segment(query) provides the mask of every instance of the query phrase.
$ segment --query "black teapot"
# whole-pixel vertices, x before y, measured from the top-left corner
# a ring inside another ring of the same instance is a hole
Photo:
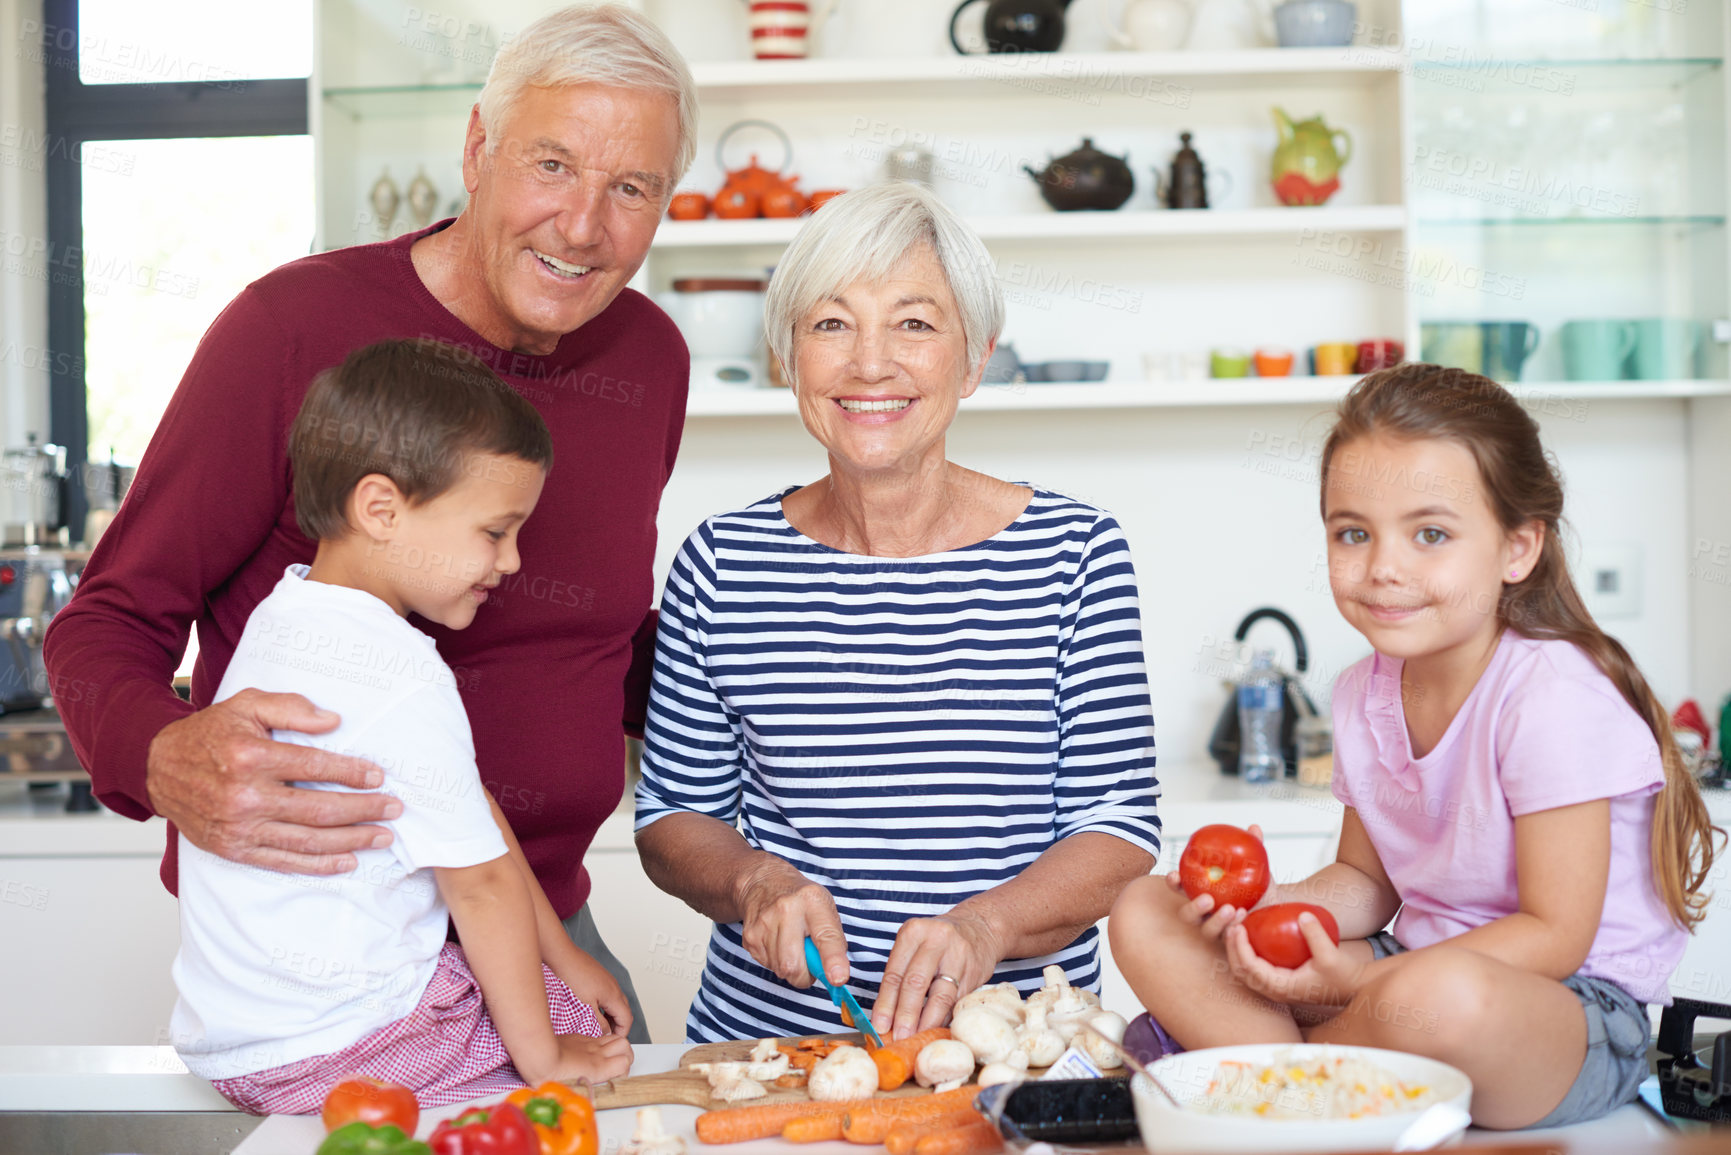
[[[1085,138],[1080,148],[1064,156],[1051,160],[1044,170],[1036,171],[1024,164],[1023,169],[1039,183],[1042,197],[1057,211],[1096,210],[1107,211],[1117,209],[1132,196],[1135,186],[1131,169],[1126,159],[1113,156],[1094,148],[1091,138]]]
[[[989,53],[1054,52],[1060,47],[1065,35],[1065,11],[1072,0],[988,0],[984,23],[984,35]],[[977,0],[963,0],[953,12],[950,24],[950,39],[957,53],[969,54],[959,41],[956,28],[961,13]]]
[[[1209,178],[1225,179],[1230,189],[1230,178],[1221,172],[1208,173],[1197,153],[1191,145],[1192,133],[1182,132],[1180,136],[1182,148],[1174,155],[1169,178],[1163,179],[1159,169],[1155,170],[1157,200],[1172,209],[1205,209],[1209,207]],[[1224,191],[1215,193],[1216,197],[1224,195]]]

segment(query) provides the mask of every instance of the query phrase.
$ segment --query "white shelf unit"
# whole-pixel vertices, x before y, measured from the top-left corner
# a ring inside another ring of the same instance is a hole
[[[1275,405],[1332,406],[1360,379],[1355,375],[1342,376],[1211,379],[1187,381],[1072,382],[983,387],[961,403],[961,412],[1008,412],[1056,410],[1191,408]],[[1656,381],[1536,382],[1511,386],[1513,393],[1531,408],[1541,410],[1550,404],[1637,399],[1683,399],[1731,396],[1731,382],[1694,380]],[[735,417],[794,416],[798,410],[790,390],[772,388],[694,389],[688,403],[688,417]]]

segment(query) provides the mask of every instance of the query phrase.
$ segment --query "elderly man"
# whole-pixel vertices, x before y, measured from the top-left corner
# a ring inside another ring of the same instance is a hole
[[[535,518],[521,534],[522,569],[491,596],[472,627],[459,633],[416,619],[456,672],[471,721],[479,769],[573,940],[608,966],[617,982],[579,993],[636,1041],[647,1041],[627,974],[600,942],[587,911],[586,848],[623,793],[623,734],[641,720],[654,630],[652,565],[658,504],[680,441],[689,368],[686,346],[669,318],[625,284],[645,259],[665,203],[694,154],[696,99],[688,68],[655,26],[620,6],[568,8],[531,25],[501,51],[467,127],[462,166],[470,202],[459,217],[393,241],[310,256],[272,271],[239,294],[204,336],[141,464],[128,500],[87,567],[77,596],[53,624],[44,650],[52,677],[101,687],[62,707],[70,734],[104,804],[137,820],[158,813],[171,822],[162,878],[176,887],[175,827],[206,851],[263,868],[315,875],[353,870],[356,849],[388,845],[401,800],[366,790],[382,781],[373,765],[270,739],[273,729],[318,734],[335,728],[343,704],[249,691],[209,706],[250,612],[292,564],[311,562],[316,546],[297,529],[284,439],[312,376],[382,338],[436,338],[474,351],[536,406],[552,431],[557,462]],[[365,674],[367,657],[335,638],[306,637],[304,659]],[[201,647],[188,704],[170,686],[195,621]],[[362,792],[297,789],[304,780],[339,784]]]

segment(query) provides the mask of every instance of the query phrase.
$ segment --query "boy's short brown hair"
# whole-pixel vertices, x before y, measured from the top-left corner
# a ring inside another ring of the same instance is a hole
[[[471,351],[431,339],[381,341],[352,352],[341,365],[320,373],[311,384],[290,433],[289,448],[297,522],[303,533],[316,540],[336,539],[350,531],[345,505],[357,482],[373,473],[388,477],[415,506],[437,498],[460,481],[466,461],[475,454],[509,456],[549,469],[554,458],[550,433],[538,412]]]

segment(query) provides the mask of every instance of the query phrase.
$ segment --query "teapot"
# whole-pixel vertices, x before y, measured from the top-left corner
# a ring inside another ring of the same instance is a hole
[[[1339,189],[1338,169],[1350,159],[1352,144],[1350,135],[1343,129],[1330,129],[1320,115],[1296,123],[1278,106],[1273,111],[1279,134],[1279,143],[1273,155],[1271,178],[1275,195],[1284,205],[1322,205]],[[1337,148],[1336,137],[1344,147]]]
[[[1274,42],[1274,26],[1271,0],[1199,0],[1191,24],[1186,47],[1191,50],[1212,51],[1235,51],[1268,46]]]
[[[1173,157],[1169,178],[1163,180],[1158,169],[1155,170],[1156,198],[1169,209],[1205,209],[1209,207],[1208,174],[1197,153],[1191,146],[1192,133],[1186,131],[1180,134],[1181,148]],[[1226,181],[1226,187],[1215,194],[1217,199],[1228,194],[1231,187],[1230,177],[1217,169],[1213,176]]]
[[[751,154],[748,165],[736,170],[728,170],[724,155],[726,142],[737,130],[749,126],[770,128],[780,137],[784,146],[784,166],[791,157],[791,144],[779,128],[765,121],[745,120],[728,127],[717,144],[717,163],[727,175],[724,183],[713,199],[713,210],[716,216],[726,219],[745,219],[759,216],[792,217],[800,215],[807,206],[806,198],[797,187],[798,175],[785,175],[779,170],[769,170],[759,166],[757,153]]]
[[[1039,184],[1042,197],[1057,211],[1095,210],[1110,211],[1122,206],[1134,192],[1134,180],[1127,158],[1114,157],[1095,148],[1091,139],[1085,137],[1080,148],[1064,156],[1049,161],[1045,169],[1036,171],[1024,164],[1023,169]]]
[[[1054,52],[1061,46],[1065,33],[1065,11],[1072,0],[984,0],[987,4],[983,27],[988,53]],[[949,32],[952,45],[959,54],[970,54],[960,43],[957,33],[957,23],[963,11],[978,0],[963,0],[952,13]]]
[[[1130,0],[1110,36],[1116,46],[1141,52],[1166,52],[1183,48],[1190,33],[1192,13],[1188,0]]]

